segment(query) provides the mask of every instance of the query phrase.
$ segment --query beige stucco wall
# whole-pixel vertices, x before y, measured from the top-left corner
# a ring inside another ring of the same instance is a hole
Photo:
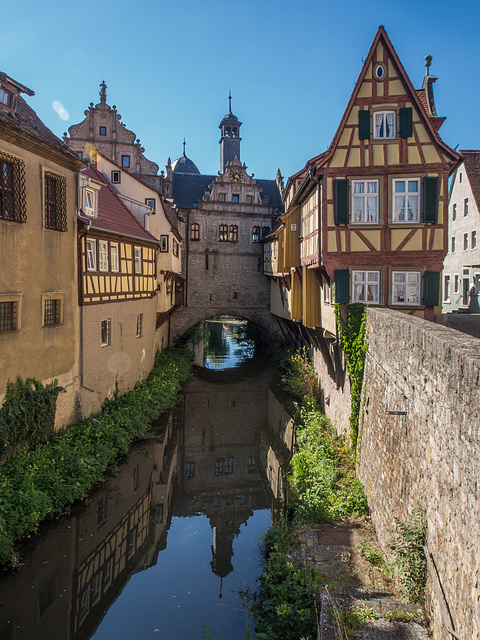
[[[84,416],[99,409],[105,398],[110,398],[114,395],[116,380],[121,393],[133,388],[138,380],[144,379],[153,367],[155,350],[156,298],[109,303],[82,307],[81,312],[81,327],[83,374],[80,396],[81,411]],[[111,318],[111,343],[107,346],[101,347],[101,321]],[[137,315],[143,313],[143,329],[141,337],[136,338]]]
[[[7,381],[15,379],[19,375],[23,377],[34,377],[45,383],[57,378],[60,385],[67,388],[67,393],[58,395],[56,427],[65,426],[74,419],[74,402],[79,370],[76,249],[76,173],[47,157],[0,139],[0,149],[23,160],[25,165],[26,206],[27,222],[19,223],[0,219],[0,254],[3,258],[0,273],[0,299],[8,302],[9,296],[17,293],[21,315],[21,324],[18,331],[0,334],[0,403],[3,399]],[[67,232],[62,232],[43,228],[42,167],[65,176],[67,180]],[[63,301],[62,323],[57,326],[42,327],[42,297],[47,293]]]

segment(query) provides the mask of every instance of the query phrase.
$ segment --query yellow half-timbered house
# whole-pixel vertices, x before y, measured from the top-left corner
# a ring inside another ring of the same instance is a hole
[[[78,243],[80,323],[81,340],[82,412],[87,415],[100,406],[105,398],[111,396],[116,390],[123,391],[130,389],[152,369],[154,359],[157,301],[156,256],[159,243],[137,220],[124,204],[104,175],[91,165],[80,173],[80,203]]]

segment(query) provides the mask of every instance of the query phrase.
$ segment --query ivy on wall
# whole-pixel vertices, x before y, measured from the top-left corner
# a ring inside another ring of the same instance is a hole
[[[24,382],[20,376],[13,382],[8,381],[6,395],[0,413],[0,460],[19,450],[27,448],[34,448],[39,444],[45,442],[54,434],[57,395],[65,390],[57,384],[57,379],[45,386],[40,381],[28,377]]]
[[[335,308],[336,320],[344,351],[347,364],[351,388],[351,404],[350,425],[352,446],[355,447],[357,442],[361,400],[361,395],[367,346],[366,327],[366,306],[358,302],[343,305],[336,303]]]

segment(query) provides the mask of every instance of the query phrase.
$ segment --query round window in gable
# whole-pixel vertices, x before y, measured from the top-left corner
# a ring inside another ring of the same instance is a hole
[[[376,80],[382,80],[385,78],[386,72],[384,65],[381,63],[377,63],[374,68],[374,76]]]

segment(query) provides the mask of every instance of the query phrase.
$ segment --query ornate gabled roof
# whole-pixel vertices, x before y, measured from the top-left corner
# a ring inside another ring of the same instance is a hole
[[[158,242],[158,240],[139,223],[135,217],[123,203],[106,177],[93,166],[89,166],[81,175],[103,184],[98,193],[98,217],[89,217],[92,228],[151,242]]]
[[[463,160],[465,168],[476,204],[479,212],[480,212],[480,150],[461,150],[459,153]]]

